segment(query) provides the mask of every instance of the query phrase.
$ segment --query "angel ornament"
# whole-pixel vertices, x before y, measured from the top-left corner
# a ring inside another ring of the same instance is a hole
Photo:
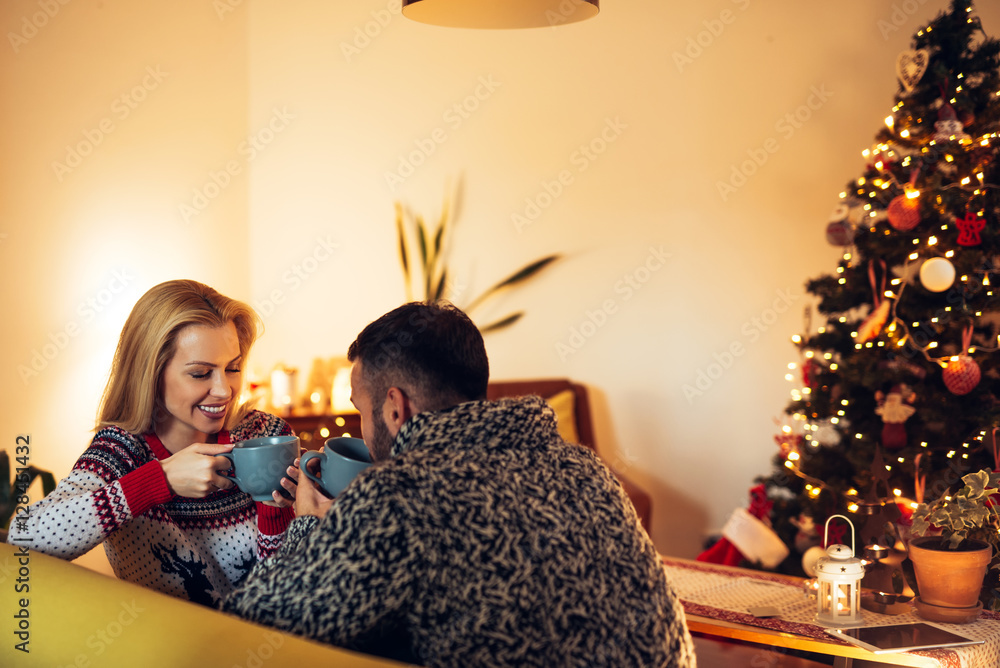
[[[889,450],[897,450],[906,446],[907,438],[905,427],[905,422],[917,411],[913,405],[917,395],[905,384],[897,384],[892,387],[887,395],[880,391],[876,393],[876,398],[880,405],[874,411],[883,419],[882,440],[882,446]]]

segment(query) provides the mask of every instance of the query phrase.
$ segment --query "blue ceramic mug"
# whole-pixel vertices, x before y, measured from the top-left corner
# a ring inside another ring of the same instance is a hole
[[[286,474],[286,469],[293,464],[299,453],[300,445],[298,437],[290,435],[282,436],[261,437],[237,443],[230,452],[218,455],[226,458],[232,463],[235,475],[221,474],[233,482],[256,502],[273,501],[272,492],[277,491],[287,498],[288,494],[280,484],[281,480]]]
[[[370,452],[362,439],[347,437],[330,438],[324,443],[324,452],[310,451],[303,454],[300,460],[300,469],[306,476],[332,497],[339,495],[359,473],[372,465]],[[320,476],[318,477],[308,470],[306,463],[315,458],[320,460]]]

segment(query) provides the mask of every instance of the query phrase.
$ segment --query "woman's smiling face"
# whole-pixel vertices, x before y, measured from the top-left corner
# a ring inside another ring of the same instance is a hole
[[[242,386],[242,360],[235,325],[231,322],[219,328],[202,325],[190,325],[181,330],[176,337],[174,355],[165,367],[161,381],[162,401],[167,414],[156,422],[156,433],[165,444],[169,438],[174,447],[184,447],[195,442],[206,442],[207,435],[217,433],[223,428],[227,416],[235,407],[235,401]]]

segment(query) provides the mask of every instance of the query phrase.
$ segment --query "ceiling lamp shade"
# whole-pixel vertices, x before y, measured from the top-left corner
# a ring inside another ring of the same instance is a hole
[[[599,11],[599,0],[402,0],[402,14],[413,21],[447,27],[490,29],[506,29],[548,27],[585,20],[597,15]]]

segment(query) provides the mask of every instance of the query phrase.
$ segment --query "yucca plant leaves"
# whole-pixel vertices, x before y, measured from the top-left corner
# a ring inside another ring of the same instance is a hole
[[[430,301],[436,301],[443,298],[447,279],[447,268],[443,268],[440,276],[434,287],[433,292],[427,296]]]
[[[12,482],[11,481],[9,456],[6,451],[0,451],[0,503],[11,497]],[[2,518],[0,518],[0,523],[2,523]]]
[[[427,267],[427,273],[430,279],[427,295],[428,299],[435,300],[443,298],[446,281],[447,266],[442,266],[445,251],[444,246],[446,238],[447,223],[449,215],[449,207],[446,199],[442,208],[442,212],[434,238],[432,248],[432,254]]]
[[[493,286],[471,302],[466,310],[471,310],[485,301],[489,297],[503,289],[515,285],[524,281],[535,275],[545,267],[560,257],[557,253],[531,263],[527,265]]]
[[[408,224],[408,217],[401,203],[395,203],[397,233],[400,257],[408,301],[421,298],[417,293],[418,279],[423,286],[423,300],[434,301],[450,298],[447,293],[449,273],[446,258],[449,251],[449,236],[454,225],[452,219],[460,193],[456,193],[454,203],[446,197],[435,229],[431,231],[421,216],[412,216],[412,224]],[[528,264],[488,289],[462,309],[468,313],[499,292],[525,282],[561,256],[553,254]],[[524,315],[523,311],[507,316],[479,329],[483,333],[504,328],[516,322]],[[417,277],[418,259],[422,276]]]
[[[55,489],[55,480],[53,475],[49,472],[41,470],[33,466],[29,466],[21,471],[21,476],[26,476],[27,480],[18,482],[16,475],[12,477],[9,457],[5,450],[0,452],[0,489],[0,528],[7,528],[17,507],[17,496],[27,490],[37,477],[41,479],[43,495],[47,495]]]
[[[404,227],[404,219],[402,206],[396,202],[396,223],[399,246],[400,259],[404,276],[404,280],[407,296],[407,301],[413,301],[412,279],[410,273],[406,239]]]
[[[522,310],[484,327],[480,327],[480,331],[484,334],[491,331],[495,331],[509,326],[513,324],[517,321],[525,314]]]

